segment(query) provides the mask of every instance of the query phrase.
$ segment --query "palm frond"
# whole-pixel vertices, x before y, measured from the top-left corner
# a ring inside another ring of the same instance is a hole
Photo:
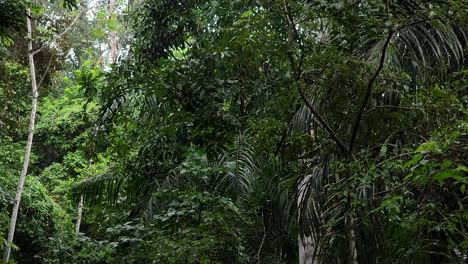
[[[75,188],[75,192],[76,192],[84,197],[84,201],[88,204],[98,204],[103,202],[109,204],[115,204],[118,200],[122,185],[126,178],[121,174],[111,170],[110,170],[103,173],[95,176],[84,180]]]
[[[464,51],[467,41],[467,29],[450,23],[442,19],[431,19],[427,18],[427,20],[421,19],[419,23],[410,21],[408,26],[402,25],[400,29],[395,33],[391,41],[392,48],[387,52],[386,67],[396,70],[401,70],[407,73],[416,81],[423,82],[435,74],[444,74],[448,71],[455,71],[461,67],[465,62],[465,56]],[[383,39],[370,39],[363,45],[358,53],[366,59],[371,65],[376,64],[382,51]]]
[[[220,160],[221,164],[231,163],[235,163],[235,169],[229,171],[217,178],[217,190],[222,192],[226,195],[232,196],[242,207],[254,209],[257,215],[257,220],[261,226],[264,226],[264,230],[257,234],[257,240],[252,243],[256,246],[250,250],[256,253],[260,251],[262,256],[271,257],[270,253],[281,251],[281,247],[286,247],[291,243],[296,243],[291,241],[294,236],[291,235],[292,226],[296,221],[294,210],[295,207],[294,198],[287,183],[290,178],[287,172],[275,158],[266,158],[256,152],[254,148],[245,137],[240,136],[237,141],[237,148],[224,154]],[[261,250],[257,247],[264,241]]]

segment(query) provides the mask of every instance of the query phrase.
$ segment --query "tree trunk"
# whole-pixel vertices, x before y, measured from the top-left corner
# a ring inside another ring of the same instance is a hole
[[[82,217],[83,207],[84,199],[83,194],[81,194],[80,199],[80,201],[78,205],[78,214],[76,223],[75,228],[75,233],[77,234],[79,233]]]
[[[84,197],[83,192],[80,196],[80,201],[78,205],[77,220],[75,226],[75,233],[78,234],[80,229],[82,218],[84,203]],[[87,174],[89,170],[92,163],[93,162],[91,158],[90,157],[87,167],[86,172]],[[94,153],[94,148],[96,147],[93,147],[93,151]]]
[[[38,93],[36,82],[35,68],[33,55],[32,50],[32,29],[31,22],[29,18],[31,12],[28,8],[27,22],[27,26],[28,48],[28,57],[29,61],[31,82],[32,90],[32,107],[30,117],[29,130],[28,139],[25,152],[23,166],[19,180],[18,184],[11,217],[10,229],[8,235],[7,243],[5,247],[4,256],[5,262],[8,262],[10,255],[12,242],[13,242],[14,235],[22,192],[26,177],[29,164],[30,156],[34,133],[36,111],[37,107]]]
[[[299,233],[298,238],[299,260],[299,264],[318,264],[317,254],[319,251],[318,241],[312,236],[307,236]],[[298,189],[298,196],[297,200],[298,212],[299,218],[302,213],[300,210],[301,206],[301,201],[303,200],[303,196],[306,195],[304,189],[307,185],[307,182],[311,180],[311,176],[307,175],[299,184]],[[319,236],[314,236],[317,237]]]
[[[115,63],[117,60],[118,52],[117,47],[116,36],[116,32],[112,30],[110,32],[110,39],[111,55],[111,59],[112,63]],[[112,18],[115,5],[115,0],[110,0],[109,3],[109,16],[111,20]]]
[[[318,250],[316,244],[317,244],[311,236],[303,236],[299,235],[298,239],[299,253],[299,263],[302,264],[317,264],[317,261],[314,252]]]
[[[349,259],[350,257],[349,263],[352,264],[358,264],[357,252],[356,243],[356,239],[354,230],[351,223],[351,227],[349,230]]]

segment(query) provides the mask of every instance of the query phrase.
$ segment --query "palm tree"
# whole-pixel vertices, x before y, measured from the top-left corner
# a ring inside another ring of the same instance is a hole
[[[358,98],[349,98],[358,102],[357,106],[348,110],[348,118],[354,122],[345,123],[330,111],[330,104],[341,104],[326,96],[332,93],[331,88],[327,88],[325,97],[320,86],[326,87],[335,81],[328,74],[336,69],[333,62],[326,62],[318,69],[307,69],[303,62],[315,52],[314,46],[337,42],[338,47],[348,36],[343,36],[343,29],[349,21],[343,21],[343,17],[358,13],[369,4],[358,1],[340,10],[340,17],[331,17],[315,19],[304,14],[301,9],[311,8],[311,4],[305,1],[298,5],[284,3],[285,19],[289,27],[289,40],[290,50],[298,50],[289,54],[292,72],[297,87],[305,104],[296,114],[293,129],[298,129],[308,135],[325,134],[327,138],[334,142],[336,147],[306,161],[304,165],[310,169],[298,183],[299,197],[300,222],[303,236],[300,245],[306,257],[301,257],[301,263],[340,263],[345,260],[350,263],[376,263],[378,255],[376,251],[382,242],[378,219],[366,219],[373,222],[371,229],[363,225],[361,211],[352,208],[350,196],[328,191],[327,186],[345,186],[352,188],[357,186],[346,173],[339,173],[329,165],[337,161],[348,161],[365,154],[362,150],[381,146],[391,138],[396,142],[402,141],[391,132],[381,140],[371,141],[375,134],[376,126],[366,123],[370,115],[378,116],[386,109],[418,110],[416,107],[401,105],[401,95],[414,93],[431,86],[435,76],[442,76],[460,69],[466,64],[464,54],[466,47],[466,27],[453,22],[453,16],[446,9],[438,14],[419,1],[401,1],[382,8],[380,13],[372,14],[381,24],[371,28],[365,26],[365,21],[360,25],[353,24],[356,42],[346,45],[344,50],[348,55],[347,60],[361,60],[373,71],[367,81],[360,79],[358,71],[355,78],[343,83],[345,87],[334,87],[334,89],[353,89],[353,81],[358,87],[364,87]],[[366,202],[366,207],[371,208],[378,206],[374,201],[378,199],[371,187],[355,190],[354,199]],[[311,20],[325,25],[318,35],[325,36],[313,43],[307,42],[309,31],[306,27]],[[405,77],[403,81],[399,78],[386,78],[381,76],[386,72],[402,73]],[[329,144],[323,144],[322,149],[329,149]],[[345,139],[349,139],[349,145],[345,146]],[[450,8],[442,4],[439,8]],[[323,66],[327,63],[333,66]]]

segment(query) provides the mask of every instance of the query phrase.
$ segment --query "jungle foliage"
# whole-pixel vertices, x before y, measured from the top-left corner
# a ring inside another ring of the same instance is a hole
[[[30,95],[24,22],[26,7],[33,10],[35,54],[41,95],[31,164],[15,237],[12,263],[302,263],[466,263],[468,256],[468,71],[467,67],[468,3],[464,0],[439,1],[419,0],[335,0],[331,1],[249,0],[165,0],[117,1],[117,8],[109,13],[107,1],[0,1],[0,86],[0,245],[4,245],[26,138]],[[109,63],[109,32],[117,34],[120,53],[117,63]],[[77,218],[82,218],[78,233],[73,233]],[[83,215],[77,216],[80,200],[84,203]]]

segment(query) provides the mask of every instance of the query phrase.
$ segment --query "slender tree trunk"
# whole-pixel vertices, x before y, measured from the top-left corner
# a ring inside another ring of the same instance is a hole
[[[116,36],[116,32],[112,30],[110,32],[110,41],[111,53],[111,57],[112,63],[115,63],[117,60],[118,52],[117,47]],[[109,8],[110,18],[112,19],[114,9],[115,5],[115,0],[109,0]]]
[[[82,193],[80,196],[80,200],[78,205],[77,220],[75,226],[75,233],[78,234],[80,229],[82,218],[84,203],[84,196]],[[92,163],[93,162],[91,158],[90,157],[87,167],[86,172],[87,174],[89,170]],[[93,150],[94,152],[94,148],[93,146]]]
[[[84,198],[82,193],[80,196],[80,201],[78,205],[78,214],[76,223],[75,228],[75,233],[77,234],[79,233],[82,217],[83,208]]]
[[[352,264],[358,264],[357,252],[356,243],[356,239],[354,229],[353,231],[352,226],[349,231],[349,255],[350,260],[349,263]]]
[[[17,219],[20,203],[22,192],[26,177],[29,164],[30,156],[34,133],[36,110],[37,109],[38,91],[36,83],[35,67],[34,60],[32,52],[32,29],[31,22],[29,18],[31,13],[29,8],[28,10],[27,20],[27,24],[28,50],[28,57],[29,61],[31,82],[32,90],[32,107],[30,117],[29,130],[28,139],[25,152],[23,166],[19,180],[18,184],[11,217],[11,222],[6,247],[5,245],[4,258],[5,262],[8,262],[10,255]]]
[[[302,235],[304,234],[299,234],[298,237],[299,260],[299,264],[318,264],[317,255],[319,251],[318,241],[314,238],[314,235],[308,236]],[[307,175],[299,184],[298,189],[298,196],[297,200],[298,212],[299,218],[302,213],[300,210],[301,206],[301,201],[303,200],[303,196],[306,195],[304,189],[307,184],[307,182],[311,180],[311,176]]]

